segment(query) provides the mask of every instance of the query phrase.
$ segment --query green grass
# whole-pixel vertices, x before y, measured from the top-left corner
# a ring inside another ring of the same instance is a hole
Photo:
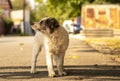
[[[97,50],[106,49],[106,48],[113,51],[117,51],[118,52],[119,51],[120,53],[120,38],[88,38],[84,41],[86,41],[86,43],[96,48]],[[98,46],[100,49],[97,49]]]

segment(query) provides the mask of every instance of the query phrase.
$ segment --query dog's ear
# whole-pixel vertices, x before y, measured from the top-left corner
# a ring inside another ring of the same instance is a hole
[[[46,21],[47,28],[48,26],[50,30],[50,33],[53,33],[55,29],[59,27],[59,22],[54,18],[48,18]]]

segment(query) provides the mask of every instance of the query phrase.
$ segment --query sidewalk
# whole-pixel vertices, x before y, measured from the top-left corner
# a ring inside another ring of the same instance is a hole
[[[46,65],[44,52],[42,51],[43,52],[39,55],[37,63],[37,68],[38,74],[33,75],[29,73],[30,69],[31,61],[31,54],[33,41],[33,37],[6,37],[0,38],[0,81],[111,81],[115,80],[116,81],[120,81],[120,64],[117,63],[113,61],[108,57],[105,55],[98,52],[92,48],[85,44],[85,42],[77,38],[79,35],[70,35],[70,42],[69,47],[66,53],[65,60],[65,68],[68,74],[67,76],[58,77],[54,78],[48,78],[47,75],[47,69]]]
[[[93,48],[92,48],[86,44],[83,40],[84,40],[84,37],[79,34],[75,35],[70,35],[70,40],[71,38],[70,43],[70,44],[67,57],[71,56],[71,59],[72,57],[74,61],[77,63],[77,59],[76,62],[75,59],[75,58],[78,59],[79,57],[79,63],[77,64],[83,65],[97,65],[95,64],[102,65],[120,65],[118,63],[114,62],[108,57],[107,56],[107,55],[100,53]]]

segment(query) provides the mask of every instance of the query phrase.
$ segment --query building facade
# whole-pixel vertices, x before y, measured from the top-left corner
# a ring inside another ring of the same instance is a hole
[[[84,5],[82,6],[81,25],[83,28],[83,34],[86,36],[94,36],[98,37],[109,36],[115,36],[116,30],[120,30],[120,5],[116,4],[93,4],[91,5]]]
[[[4,22],[3,18],[10,18],[10,13],[12,8],[11,1],[9,0],[0,0],[0,35],[1,35],[5,34],[6,30],[7,30],[5,26],[5,22]]]
[[[82,8],[82,18],[81,16],[82,21],[82,25],[83,27],[88,29],[91,28],[99,28],[101,29],[110,28],[114,29],[112,28],[119,28],[120,30],[120,5],[114,4],[108,4],[110,5],[106,4],[107,5],[103,4],[105,5],[83,5]]]

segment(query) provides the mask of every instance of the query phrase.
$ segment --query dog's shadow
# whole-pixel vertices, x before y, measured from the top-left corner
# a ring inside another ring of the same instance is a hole
[[[85,65],[83,66],[65,66],[65,69],[68,74],[67,76],[70,80],[71,78],[71,77],[75,76],[94,77],[104,76],[105,77],[120,77],[120,66],[104,65]],[[0,78],[5,79],[24,79],[39,78],[47,78],[48,73],[46,68],[48,67],[44,66],[37,66],[37,69],[45,69],[40,71],[39,71],[35,74],[29,74],[31,73],[27,70],[30,70],[30,66],[18,66],[14,67],[10,66],[12,67],[0,67]],[[61,77],[64,78],[66,77]]]

